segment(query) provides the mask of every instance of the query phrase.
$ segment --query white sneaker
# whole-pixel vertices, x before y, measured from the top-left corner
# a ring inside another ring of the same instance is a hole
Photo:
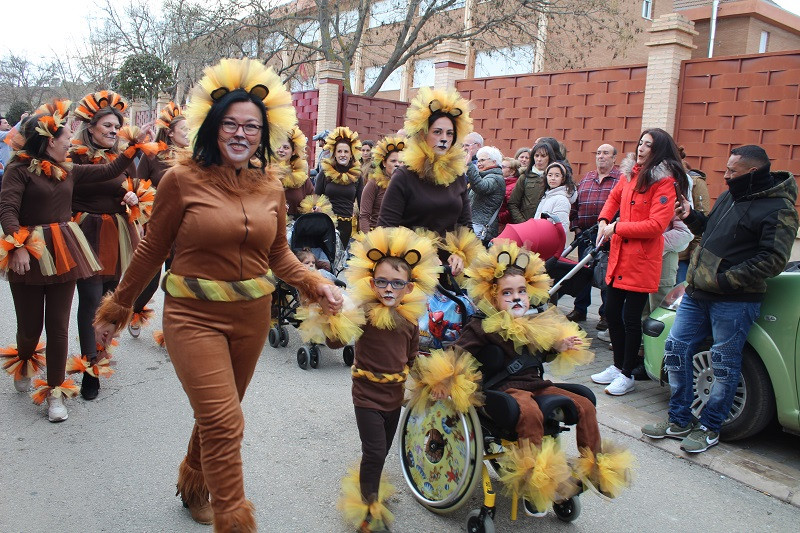
[[[620,369],[613,365],[611,365],[601,372],[596,374],[591,375],[591,379],[594,383],[601,384],[608,384],[612,383],[617,376],[622,375]]]
[[[51,396],[48,400],[48,418],[50,422],[62,422],[68,418],[68,413],[61,397],[57,397]]]
[[[15,389],[19,392],[26,392],[30,389],[31,383],[31,377],[26,377],[28,378],[24,378],[17,380],[16,378],[14,381],[14,385]]]
[[[635,384],[635,379],[632,377],[628,377],[621,373],[606,387],[605,392],[608,394],[616,396],[620,396],[634,390]]]
[[[599,331],[596,336],[599,339],[606,342],[611,342],[610,335],[610,334],[607,329],[603,331]]]
[[[543,517],[547,515],[547,511],[540,511],[536,509],[533,503],[528,500],[523,498],[523,507],[524,511],[527,516],[539,518]]]
[[[140,335],[141,330],[141,326],[137,325],[129,324],[128,326],[128,330],[130,334],[133,338],[138,338]]]

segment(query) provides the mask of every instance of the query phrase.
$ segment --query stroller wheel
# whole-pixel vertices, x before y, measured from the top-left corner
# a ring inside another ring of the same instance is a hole
[[[297,362],[299,367],[304,370],[308,368],[309,358],[310,360],[310,354],[309,349],[305,346],[301,346],[297,352]]]
[[[569,499],[562,502],[553,504],[553,510],[559,520],[566,522],[571,522],[577,519],[581,512],[581,505],[579,497],[576,495]]]
[[[343,350],[343,355],[342,353],[344,364],[349,367],[353,365],[354,359],[354,347],[350,345],[346,345]]]
[[[289,341],[289,337],[287,329],[285,327],[281,326],[279,329],[279,344],[281,347],[285,347],[288,345]]]
[[[268,333],[268,343],[271,347],[276,348],[279,346],[280,339],[280,335],[279,331],[277,327],[271,327]]]
[[[320,354],[318,346],[312,345],[309,350],[310,354],[310,359],[309,363],[312,368],[318,368]]]

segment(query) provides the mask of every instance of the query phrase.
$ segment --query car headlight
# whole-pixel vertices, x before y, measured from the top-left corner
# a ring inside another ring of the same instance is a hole
[[[665,297],[659,306],[666,309],[675,311],[679,306],[685,293],[685,284],[680,284],[672,289]]]

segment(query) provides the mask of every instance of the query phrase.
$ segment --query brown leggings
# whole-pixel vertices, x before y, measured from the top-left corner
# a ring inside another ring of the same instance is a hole
[[[595,453],[601,452],[601,442],[595,407],[592,402],[583,396],[553,386],[549,386],[534,392],[510,388],[503,391],[513,397],[520,407],[520,415],[516,428],[517,434],[520,439],[529,439],[533,444],[541,445],[544,431],[543,424],[543,415],[533,397],[541,395],[554,394],[566,396],[573,400],[578,410],[579,419],[576,425],[576,437],[578,448],[588,447]]]
[[[379,490],[380,480],[386,457],[391,447],[398,424],[401,410],[400,408],[390,411],[383,411],[374,409],[355,407],[355,417],[362,445],[362,455],[359,474],[360,485],[363,499],[369,503],[377,500]]]
[[[247,505],[244,493],[241,453],[244,425],[241,403],[266,339],[270,317],[270,297],[244,302],[208,302],[167,296],[165,302],[163,323],[166,346],[177,375],[194,411],[195,423],[188,446],[186,465],[202,473],[211,496],[211,504],[216,516],[235,511]]]
[[[44,327],[46,334],[46,364],[47,382],[50,387],[60,386],[65,378],[65,370],[68,351],[68,333],[70,312],[76,281],[43,285],[33,285],[16,282],[9,282],[15,307],[17,323],[17,345],[21,359],[30,359],[39,341]]]

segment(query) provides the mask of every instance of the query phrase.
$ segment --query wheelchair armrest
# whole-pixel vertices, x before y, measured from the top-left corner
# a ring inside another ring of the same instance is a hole
[[[578,422],[578,412],[576,407],[572,400],[568,397],[555,394],[551,395],[547,394],[534,397],[543,415],[543,420],[556,420],[569,426]]]
[[[596,397],[593,391],[587,387],[583,385],[575,383],[553,383],[553,387],[554,386],[567,391],[584,397],[590,400],[592,404],[596,406]]]

